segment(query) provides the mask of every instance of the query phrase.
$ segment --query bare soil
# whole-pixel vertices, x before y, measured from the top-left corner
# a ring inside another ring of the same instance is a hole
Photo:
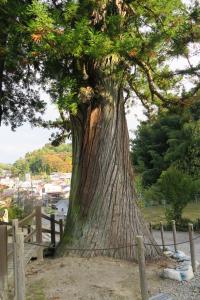
[[[132,262],[129,262],[102,257],[95,257],[90,259],[71,256],[54,259],[46,259],[42,262],[33,262],[29,264],[26,272],[27,284],[27,300],[94,300],[139,300],[141,299],[139,287],[139,276],[138,265]],[[161,260],[156,262],[147,264],[146,270],[150,295],[154,295],[158,293],[162,284],[163,279],[160,278],[160,274],[164,267],[169,267],[174,265],[174,263],[167,260]]]

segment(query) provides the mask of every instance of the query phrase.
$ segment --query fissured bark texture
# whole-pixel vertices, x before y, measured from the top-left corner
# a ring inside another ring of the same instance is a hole
[[[145,242],[149,243],[156,244],[148,229],[137,205],[137,200],[134,188],[134,177],[129,155],[129,139],[125,114],[123,94],[120,88],[105,83],[99,90],[101,97],[101,101],[96,101],[96,104],[84,104],[78,115],[71,117],[72,125],[73,149],[73,171],[69,209],[67,219],[64,239],[61,244],[61,252],[67,253],[69,248],[92,249],[99,249],[114,248],[109,250],[101,250],[91,251],[83,250],[77,251],[74,253],[84,256],[105,255],[128,260],[134,260],[137,258],[136,251],[136,247],[132,246],[135,242],[136,235],[143,235]],[[160,253],[160,249],[156,246],[145,245],[145,253],[147,258],[156,258]]]

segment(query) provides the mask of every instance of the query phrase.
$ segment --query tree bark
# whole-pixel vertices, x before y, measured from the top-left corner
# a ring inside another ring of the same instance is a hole
[[[134,187],[134,178],[129,155],[129,139],[124,107],[123,93],[119,86],[115,86],[111,80],[102,80],[98,90],[100,100],[95,103],[84,104],[77,115],[71,117],[72,126],[73,160],[73,169],[71,189],[69,209],[67,219],[64,238],[61,244],[60,251],[66,253],[68,248],[93,249],[98,249],[113,248],[109,250],[101,250],[89,251],[85,250],[75,251],[83,256],[105,255],[123,259],[132,260],[136,260],[136,247],[132,246],[135,242],[136,235],[143,235],[146,243],[156,244],[137,206],[137,199]],[[154,258],[160,254],[160,249],[156,246],[145,245],[145,253],[147,258]]]
[[[5,55],[0,56],[0,127],[1,127],[3,111],[3,104],[4,106],[3,99],[3,77],[5,61]],[[1,33],[0,36],[1,46],[3,50],[6,46],[7,38],[7,34],[5,33]]]

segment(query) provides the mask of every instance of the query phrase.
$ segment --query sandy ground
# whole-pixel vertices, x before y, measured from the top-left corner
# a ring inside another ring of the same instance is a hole
[[[140,300],[139,277],[138,265],[133,263],[104,257],[89,258],[69,257],[54,259],[46,259],[42,262],[33,262],[29,264],[26,272],[27,284],[27,300],[105,300]],[[155,295],[162,291],[168,292],[171,288],[176,289],[177,282],[174,287],[172,280],[165,280],[161,279],[160,275],[165,267],[173,267],[174,263],[164,260],[147,264],[146,270],[147,274],[147,278],[150,295]],[[188,241],[188,233],[177,232],[177,242]],[[165,244],[173,243],[172,232],[165,232]],[[200,261],[200,239],[196,239],[195,243],[197,259]],[[178,245],[178,249],[183,251],[189,255],[189,243]],[[161,244],[160,231],[154,231],[154,236],[157,242]],[[194,298],[188,298],[188,300]]]
[[[66,258],[50,259],[45,259],[42,263],[37,262],[31,263],[28,267],[26,274],[27,282],[27,300],[79,300],[105,300],[109,299],[112,300],[137,300],[141,299],[139,288],[139,279],[138,266],[134,263],[102,257],[97,257],[88,259],[75,257],[64,257]],[[161,285],[162,279],[160,278],[160,274],[164,267],[171,265],[172,264],[164,260],[154,263],[148,264],[146,269],[148,282],[150,293],[154,295],[158,293]]]

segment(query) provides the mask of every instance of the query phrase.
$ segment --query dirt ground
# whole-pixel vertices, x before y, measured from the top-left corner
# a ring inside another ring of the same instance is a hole
[[[138,265],[131,262],[127,262],[103,257],[97,257],[88,259],[76,257],[63,257],[65,258],[51,259],[46,259],[42,262],[33,262],[29,264],[26,272],[27,300],[94,300],[139,300],[141,299],[139,287],[139,276]],[[151,295],[157,294],[161,285],[161,281],[160,274],[164,267],[172,265],[169,261],[161,261],[147,264],[146,272],[147,272],[148,285]]]

